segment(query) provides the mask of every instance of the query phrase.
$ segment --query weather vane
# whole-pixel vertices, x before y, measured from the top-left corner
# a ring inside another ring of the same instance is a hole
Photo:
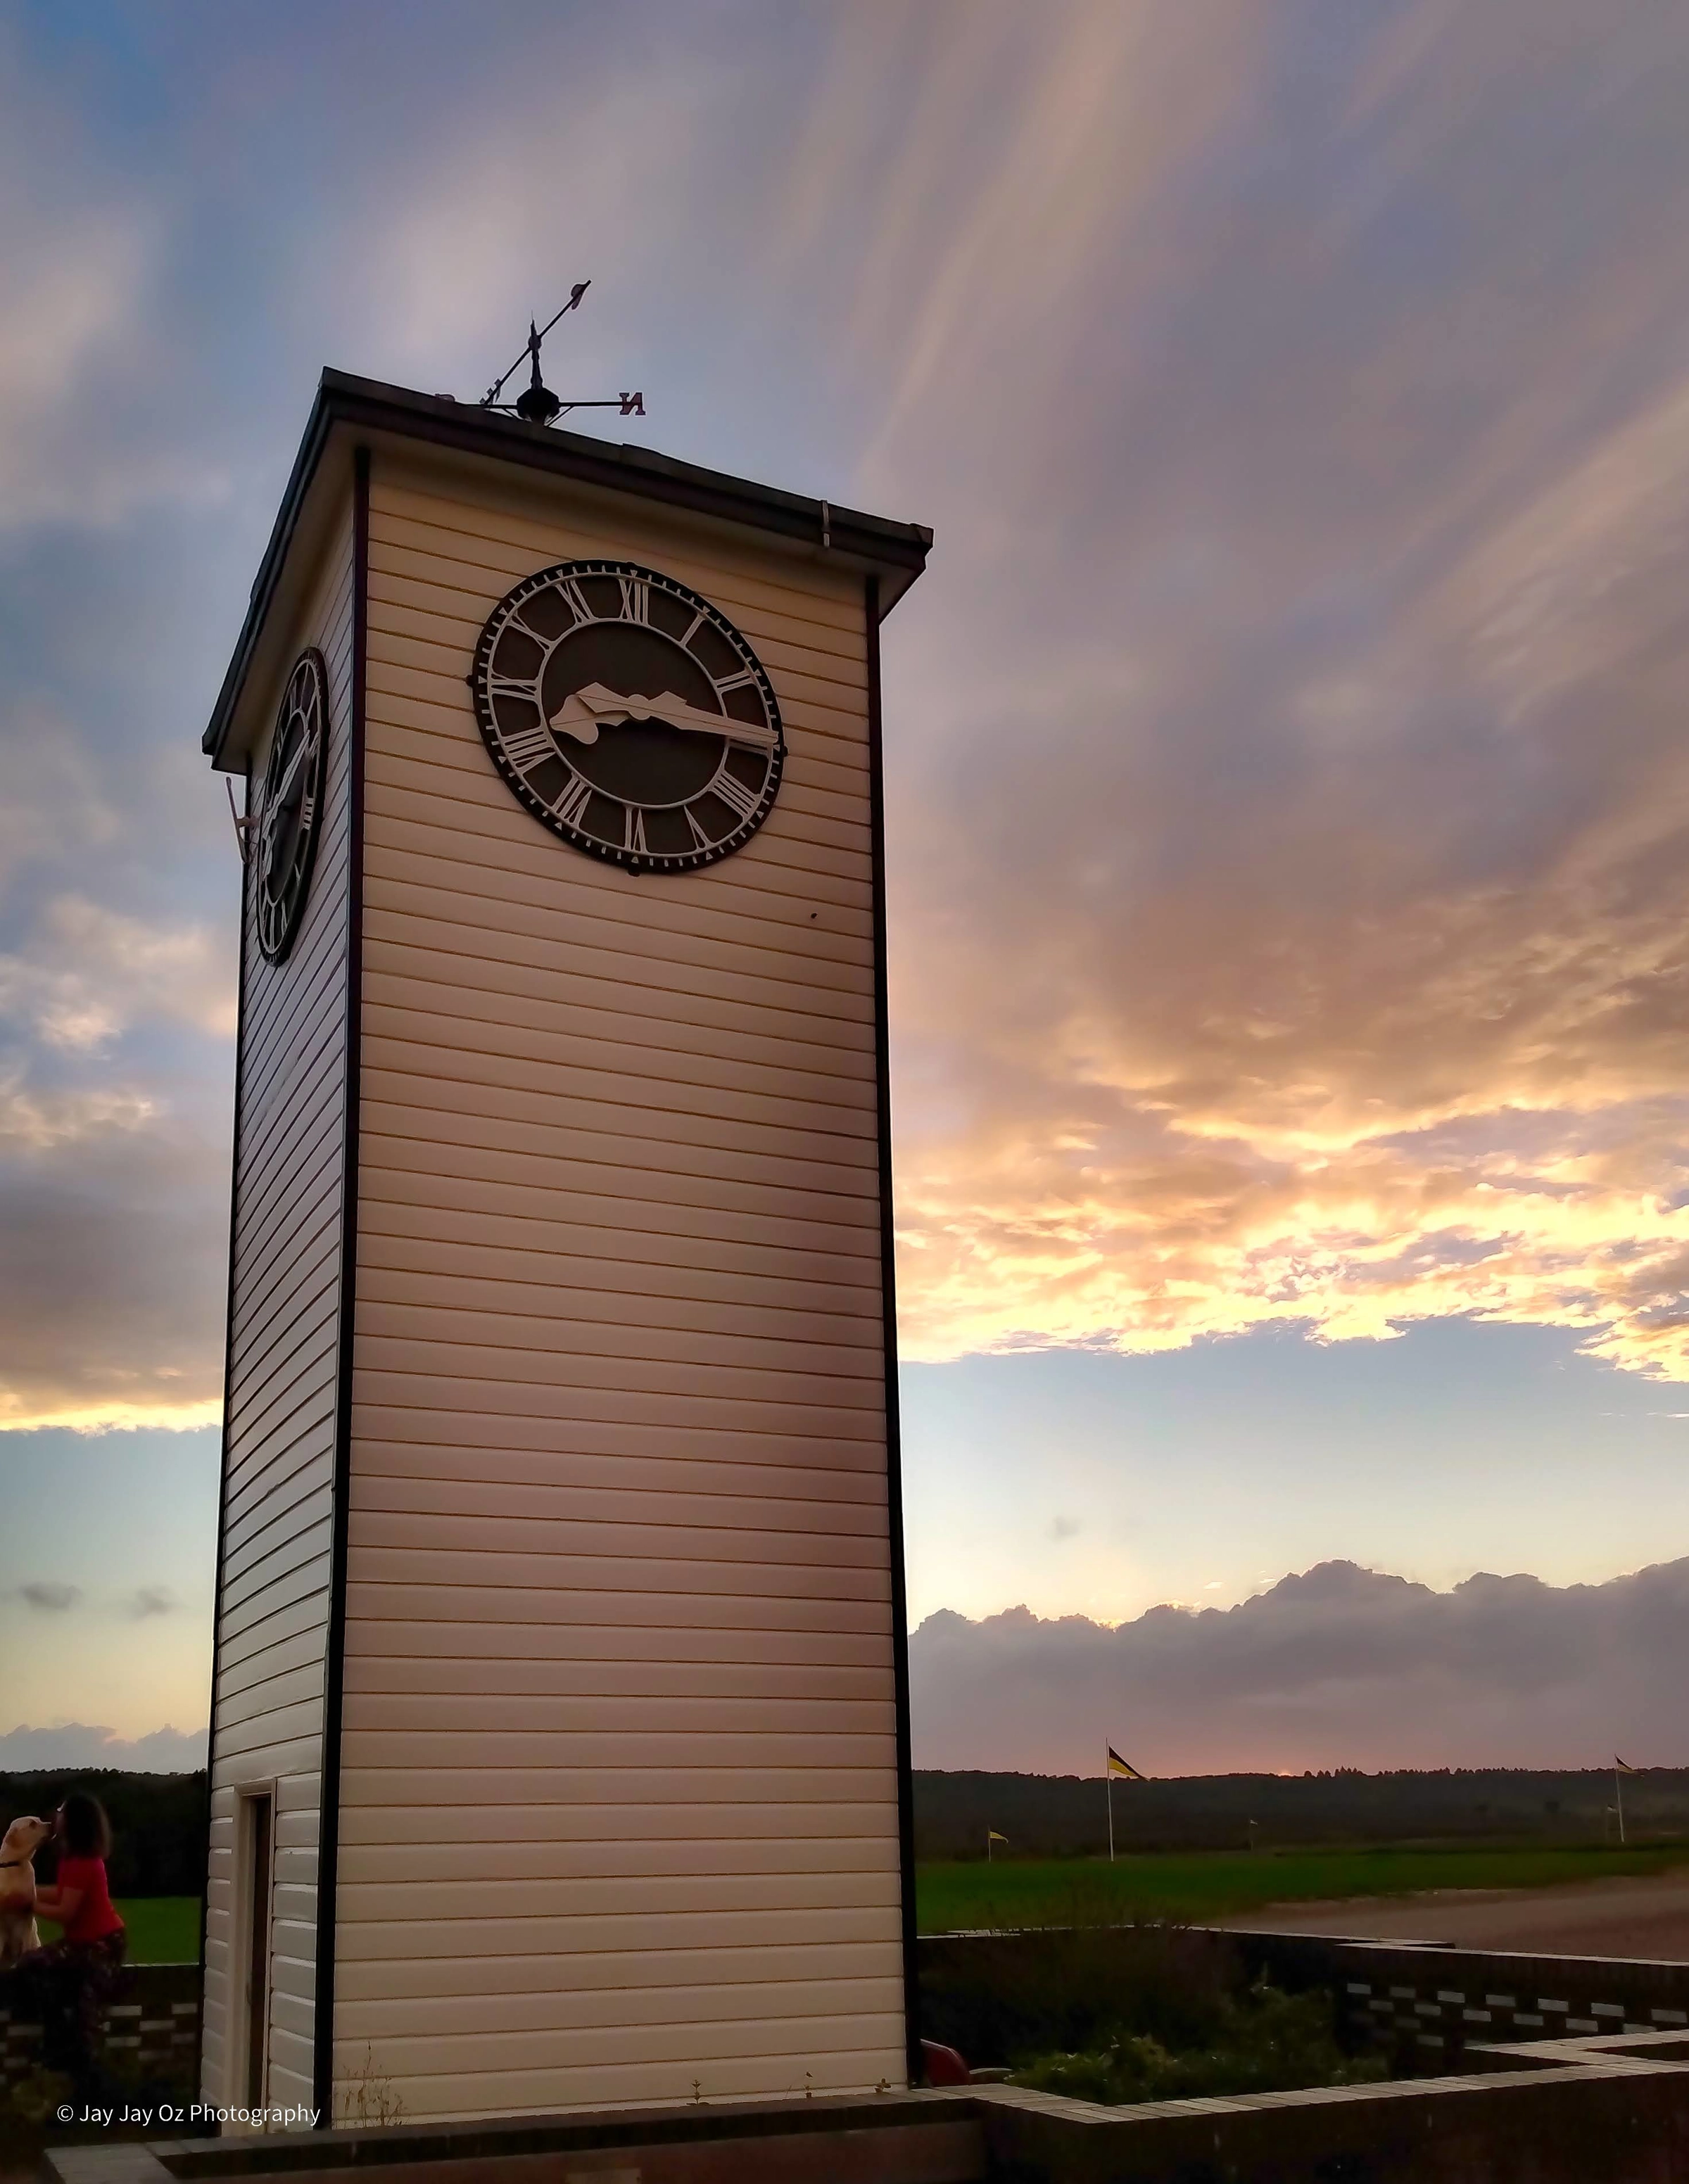
[[[618,397],[592,400],[563,400],[543,383],[540,365],[541,344],[563,316],[577,307],[591,281],[586,280],[573,286],[568,300],[542,330],[531,318],[529,337],[521,353],[503,376],[488,388],[479,406],[511,414],[532,425],[547,426],[575,409],[597,407],[616,408],[622,416],[645,415],[642,392],[622,392]],[[511,404],[499,399],[507,384],[526,359],[531,362],[531,382]]]

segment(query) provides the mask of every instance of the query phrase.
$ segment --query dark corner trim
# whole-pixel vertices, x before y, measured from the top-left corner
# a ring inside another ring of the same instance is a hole
[[[325,1695],[318,1874],[312,2096],[319,2129],[332,2129],[336,1917],[357,1266],[363,928],[365,717],[369,554],[370,448],[360,445],[354,457],[352,666],[348,760],[348,824],[343,1160],[336,1408],[329,1606],[325,1658]]]
[[[203,2082],[204,2018],[203,1985],[207,1941],[210,1843],[224,1580],[227,1525],[230,1401],[233,1378],[237,1254],[237,1225],[242,1147],[248,985],[248,925],[250,896],[246,840],[242,837],[237,964],[237,1024],[231,1133],[223,1417],[220,1441],[220,1467],[211,1665],[203,1810],[206,1875],[199,1906],[198,1956],[202,1981],[202,2003],[196,2023],[193,2081],[198,2098],[206,2098]],[[245,779],[244,808],[250,818],[252,790],[249,765]]]
[[[894,1668],[906,2031],[910,2084],[918,2086],[923,2075],[920,2031],[911,1711],[899,1390],[889,1039],[884,805],[881,698],[879,580],[872,575],[865,582],[874,945],[877,1100],[889,1529],[891,1558]]]

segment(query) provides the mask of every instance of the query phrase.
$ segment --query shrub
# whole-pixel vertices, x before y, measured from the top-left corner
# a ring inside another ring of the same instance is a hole
[[[922,1984],[923,2033],[956,2048],[973,2063],[1012,2063],[1052,2051],[1088,2051],[1105,2045],[1119,2032],[1151,2036],[1170,2051],[1199,2047],[1219,2033],[1246,1981],[1240,1958],[1229,1938],[1157,1921],[1130,1925],[1078,1924],[1057,1930],[970,1938],[964,1951],[930,1958]]]
[[[1152,2033],[1119,2026],[1095,2046],[1077,2052],[1055,2052],[1028,2059],[1012,2075],[1012,2082],[1105,2105],[1374,2082],[1388,2075],[1382,2058],[1346,2058],[1333,2036],[1329,1997],[1320,1991],[1290,1997],[1262,1983],[1243,1995],[1227,1996],[1218,2017],[1196,2044],[1170,2048]]]

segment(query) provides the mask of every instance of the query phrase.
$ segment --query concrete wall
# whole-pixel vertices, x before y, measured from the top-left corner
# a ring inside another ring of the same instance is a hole
[[[1396,2059],[1395,2068],[1424,2072],[1462,2067],[1469,2047],[1617,2035],[1685,2037],[1689,2032],[1689,1964],[1526,1955],[1283,1934],[1188,1929],[1190,1945],[1235,1953],[1251,1976],[1263,1975],[1286,1992],[1327,1989],[1341,2029],[1354,2045],[1385,2048]],[[1106,1928],[923,1936],[918,1944],[924,2036],[956,2046],[973,2066],[995,2065],[1009,2059],[1006,2042],[1028,1999],[1073,1993],[1106,1976],[1110,1936]]]
[[[379,2155],[384,2166],[400,2161],[408,2184],[543,2184],[548,2177],[636,2176],[646,2184],[1679,2184],[1689,2157],[1689,2070],[1682,2062],[1585,2051],[1564,2042],[1533,2072],[1108,2110],[1011,2087],[633,2112],[523,2126],[473,2125],[403,2131],[376,2149],[365,2131],[248,2139],[228,2149],[174,2144],[75,2147],[50,2153],[46,2172],[60,2184],[207,2184],[285,2176],[292,2184],[332,2184]]]

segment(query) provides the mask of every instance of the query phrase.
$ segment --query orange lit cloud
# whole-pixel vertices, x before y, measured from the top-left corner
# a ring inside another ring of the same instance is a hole
[[[905,1100],[900,1201],[904,1337],[917,1355],[1055,1340],[1147,1351],[1289,1319],[1327,1339],[1385,1336],[1407,1319],[1458,1313],[1577,1328],[1597,1355],[1657,1377],[1689,1378],[1682,1298],[1689,1255],[1682,1094],[1685,900],[1681,818],[1662,795],[1653,826],[1576,850],[1528,883],[1383,906],[1374,898],[1323,922],[1307,915],[1307,887],[1331,872],[1310,844],[1240,902],[1235,873],[1216,872],[1212,901],[1171,890],[1133,919],[1156,939],[1135,947],[1129,933],[1088,963],[1054,907],[1046,928],[1014,938],[989,920],[906,975],[919,997],[928,980],[989,1026],[984,1040],[926,1039],[945,1083],[979,1088],[963,1125],[929,1121],[930,1089]]]
[[[1145,1351],[1288,1322],[1323,1340],[1381,1339],[1414,1318],[1458,1315],[1564,1326],[1625,1370],[1689,1379],[1689,382],[1665,326],[1689,324],[1686,282],[1658,273],[1689,189],[1661,86],[1685,64],[1663,17],[1636,11],[1603,105],[1589,31],[1559,13],[1525,86],[1513,14],[1405,8],[1298,64],[1311,18],[1186,11],[1148,53],[1120,10],[1074,8],[1023,70],[1015,120],[986,144],[967,120],[930,110],[920,155],[931,191],[880,201],[870,288],[899,268],[908,316],[874,320],[897,393],[864,475],[939,524],[934,573],[888,634],[901,1329],[911,1356],[1070,1343]],[[967,217],[939,217],[951,164],[973,184]],[[1128,151],[1109,131],[1148,87],[1148,111]],[[975,36],[1008,46],[1008,18],[983,10]]]
[[[163,174],[118,170],[142,139],[24,86],[34,124],[4,215],[25,331],[0,350],[19,422],[0,438],[1,518],[48,574],[15,619],[0,730],[18,791],[0,818],[0,1223],[15,1244],[0,1419],[204,1418],[217,1399],[229,979],[211,926],[235,901],[227,820],[193,749],[321,360],[477,394],[555,281],[595,276],[566,350],[569,388],[649,387],[653,446],[934,525],[931,571],[886,627],[886,737],[902,1343],[919,1358],[1034,1344],[1162,1349],[1283,1322],[1323,1340],[1380,1339],[1415,1317],[1464,1315],[1561,1326],[1626,1371],[1689,1378],[1685,939],[1689,930],[1689,37],[1658,0],[1509,0],[1127,7],[1115,0],[864,0],[846,8],[522,14],[462,72],[424,36],[378,54],[354,17],[276,20],[257,112],[243,25],[154,60],[195,120]],[[298,191],[298,114],[323,114],[309,192]],[[532,206],[569,209],[537,259]],[[391,94],[372,109],[356,87],[377,64]]]

